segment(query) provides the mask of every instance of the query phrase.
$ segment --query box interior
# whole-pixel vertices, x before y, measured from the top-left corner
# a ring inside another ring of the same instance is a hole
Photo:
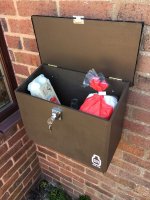
[[[27,89],[28,84],[35,78],[40,74],[44,74],[50,81],[62,105],[69,107],[70,107],[71,101],[72,99],[77,98],[79,103],[79,107],[80,107],[88,95],[88,94],[98,92],[88,87],[84,88],[82,84],[85,76],[85,73],[69,70],[63,68],[59,68],[51,67],[45,64],[44,64],[35,71],[18,89],[19,93],[20,92],[26,93],[30,95],[30,93]],[[124,90],[126,83],[121,81],[106,79],[107,80],[109,84],[109,88],[106,90],[107,94],[107,95],[111,95],[116,96],[119,101],[120,98],[123,90]]]

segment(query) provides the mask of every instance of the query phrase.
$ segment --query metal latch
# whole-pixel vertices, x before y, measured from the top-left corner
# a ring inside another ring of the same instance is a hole
[[[76,24],[84,24],[84,16],[73,16],[73,23]]]
[[[55,120],[58,120],[56,119],[61,120],[62,118],[62,110],[60,108],[56,107],[55,107],[53,108],[52,109],[52,114],[50,118],[49,117],[47,121],[48,127],[48,128],[51,132],[52,130],[52,126]]]
[[[109,77],[109,79],[114,80],[122,81],[122,79],[117,78],[113,77]]]
[[[49,64],[48,65],[48,66],[57,68],[58,66],[57,65]]]

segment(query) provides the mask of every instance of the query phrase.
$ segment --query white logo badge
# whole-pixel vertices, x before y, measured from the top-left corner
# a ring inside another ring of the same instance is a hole
[[[100,157],[98,155],[94,154],[93,153],[92,160],[92,165],[96,167],[100,168],[102,163]]]

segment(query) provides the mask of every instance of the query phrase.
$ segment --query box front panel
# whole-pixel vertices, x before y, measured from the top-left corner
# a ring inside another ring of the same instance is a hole
[[[16,92],[17,97],[21,113],[25,127],[31,139],[32,139],[37,143],[41,145],[49,147],[78,161],[96,169],[102,171],[106,171],[107,162],[106,164],[107,157],[106,153],[108,148],[107,143],[107,139],[108,135],[107,130],[108,130],[109,122],[72,109],[45,101],[20,92]],[[51,111],[53,107],[59,107],[62,111],[62,120],[56,120],[52,126],[52,132],[48,129],[47,120],[51,115]]]

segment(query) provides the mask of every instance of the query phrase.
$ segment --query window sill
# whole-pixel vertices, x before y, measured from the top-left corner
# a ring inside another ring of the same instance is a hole
[[[5,133],[9,131],[11,127],[18,123],[21,119],[20,113],[18,109],[16,112],[15,112],[3,121],[0,123],[0,132],[1,134]]]

